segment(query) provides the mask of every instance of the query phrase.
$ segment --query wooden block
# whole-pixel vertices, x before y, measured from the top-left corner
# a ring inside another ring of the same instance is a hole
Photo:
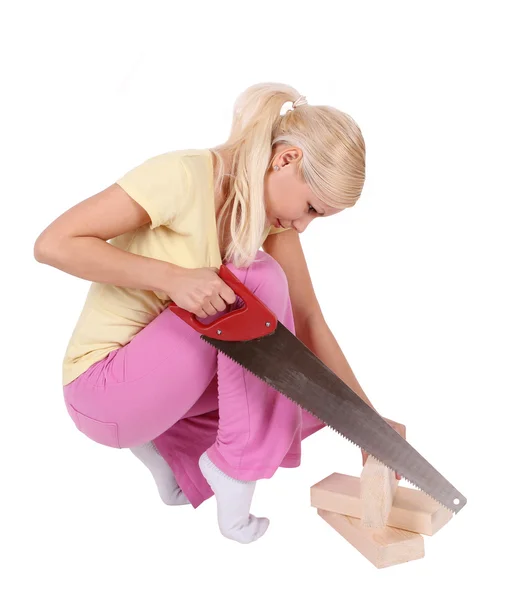
[[[351,544],[377,568],[382,568],[423,558],[425,554],[423,537],[418,534],[390,527],[386,527],[379,529],[372,529],[361,526],[361,520],[352,517],[318,509],[318,513],[325,521]]]
[[[387,525],[430,536],[434,534],[452,518],[453,513],[439,504],[420,490],[405,487],[399,485],[394,496],[392,506],[387,519]],[[360,478],[338,473],[334,473],[311,487],[311,505],[316,508],[338,513],[360,519],[362,515],[362,509],[360,497]]]
[[[372,456],[369,456],[366,461],[361,474],[360,479],[361,523],[364,527],[379,528],[386,526],[389,514],[392,506],[395,493],[398,485],[398,481],[394,472],[382,463],[377,460]]]

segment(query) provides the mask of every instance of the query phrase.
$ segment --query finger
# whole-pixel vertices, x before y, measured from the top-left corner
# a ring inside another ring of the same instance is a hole
[[[217,312],[221,312],[226,310],[226,304],[224,300],[218,295],[214,295],[211,299],[211,303]]]
[[[405,439],[406,437],[406,426],[403,424],[394,421],[388,420],[387,419],[388,424],[390,424],[392,428],[396,431]]]
[[[215,311],[214,314],[217,314],[222,312],[225,311],[225,304],[224,302],[224,307],[223,309],[219,308],[219,306],[218,302],[211,300],[211,305]]]
[[[227,304],[233,304],[236,300],[236,295],[232,289],[224,283],[223,285],[218,291],[219,294]]]
[[[194,312],[194,314],[198,317],[198,318],[203,319],[208,317],[207,313],[201,308]]]
[[[218,312],[212,304],[210,300],[206,300],[203,305],[203,310],[206,312],[208,316],[212,316],[216,314]]]

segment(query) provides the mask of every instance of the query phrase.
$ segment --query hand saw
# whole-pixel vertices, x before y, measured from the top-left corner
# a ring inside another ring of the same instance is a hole
[[[368,405],[278,320],[265,304],[234,276],[226,266],[221,265],[218,276],[243,300],[244,305],[223,315],[207,325],[200,323],[195,315],[171,303],[169,309],[201,334],[201,338],[251,372],[256,376],[390,468],[455,514],[466,504],[466,498],[399,434],[374,410]]]

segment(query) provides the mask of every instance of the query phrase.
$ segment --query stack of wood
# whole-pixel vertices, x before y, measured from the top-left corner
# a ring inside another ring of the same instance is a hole
[[[432,536],[449,521],[454,514],[420,490],[400,486],[394,472],[370,455],[363,468],[360,478],[342,474],[334,473],[311,487],[311,503],[321,517],[372,563],[378,568],[391,566],[424,557],[424,540],[422,535]]]

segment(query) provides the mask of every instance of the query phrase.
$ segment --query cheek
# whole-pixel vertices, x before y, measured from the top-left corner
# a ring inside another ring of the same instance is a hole
[[[301,201],[300,196],[302,192],[290,177],[278,176],[272,176],[267,178],[265,182],[265,204],[267,212],[270,216],[275,216],[287,220],[293,220],[300,217],[301,209]]]
[[[297,203],[287,196],[285,196],[281,202],[278,209],[279,217],[286,220],[293,220],[299,217],[297,207]]]
[[[265,180],[264,189],[264,198],[265,206],[267,213],[271,213],[275,212],[275,208],[277,203],[277,188],[276,184],[272,182],[272,177],[270,177]]]

